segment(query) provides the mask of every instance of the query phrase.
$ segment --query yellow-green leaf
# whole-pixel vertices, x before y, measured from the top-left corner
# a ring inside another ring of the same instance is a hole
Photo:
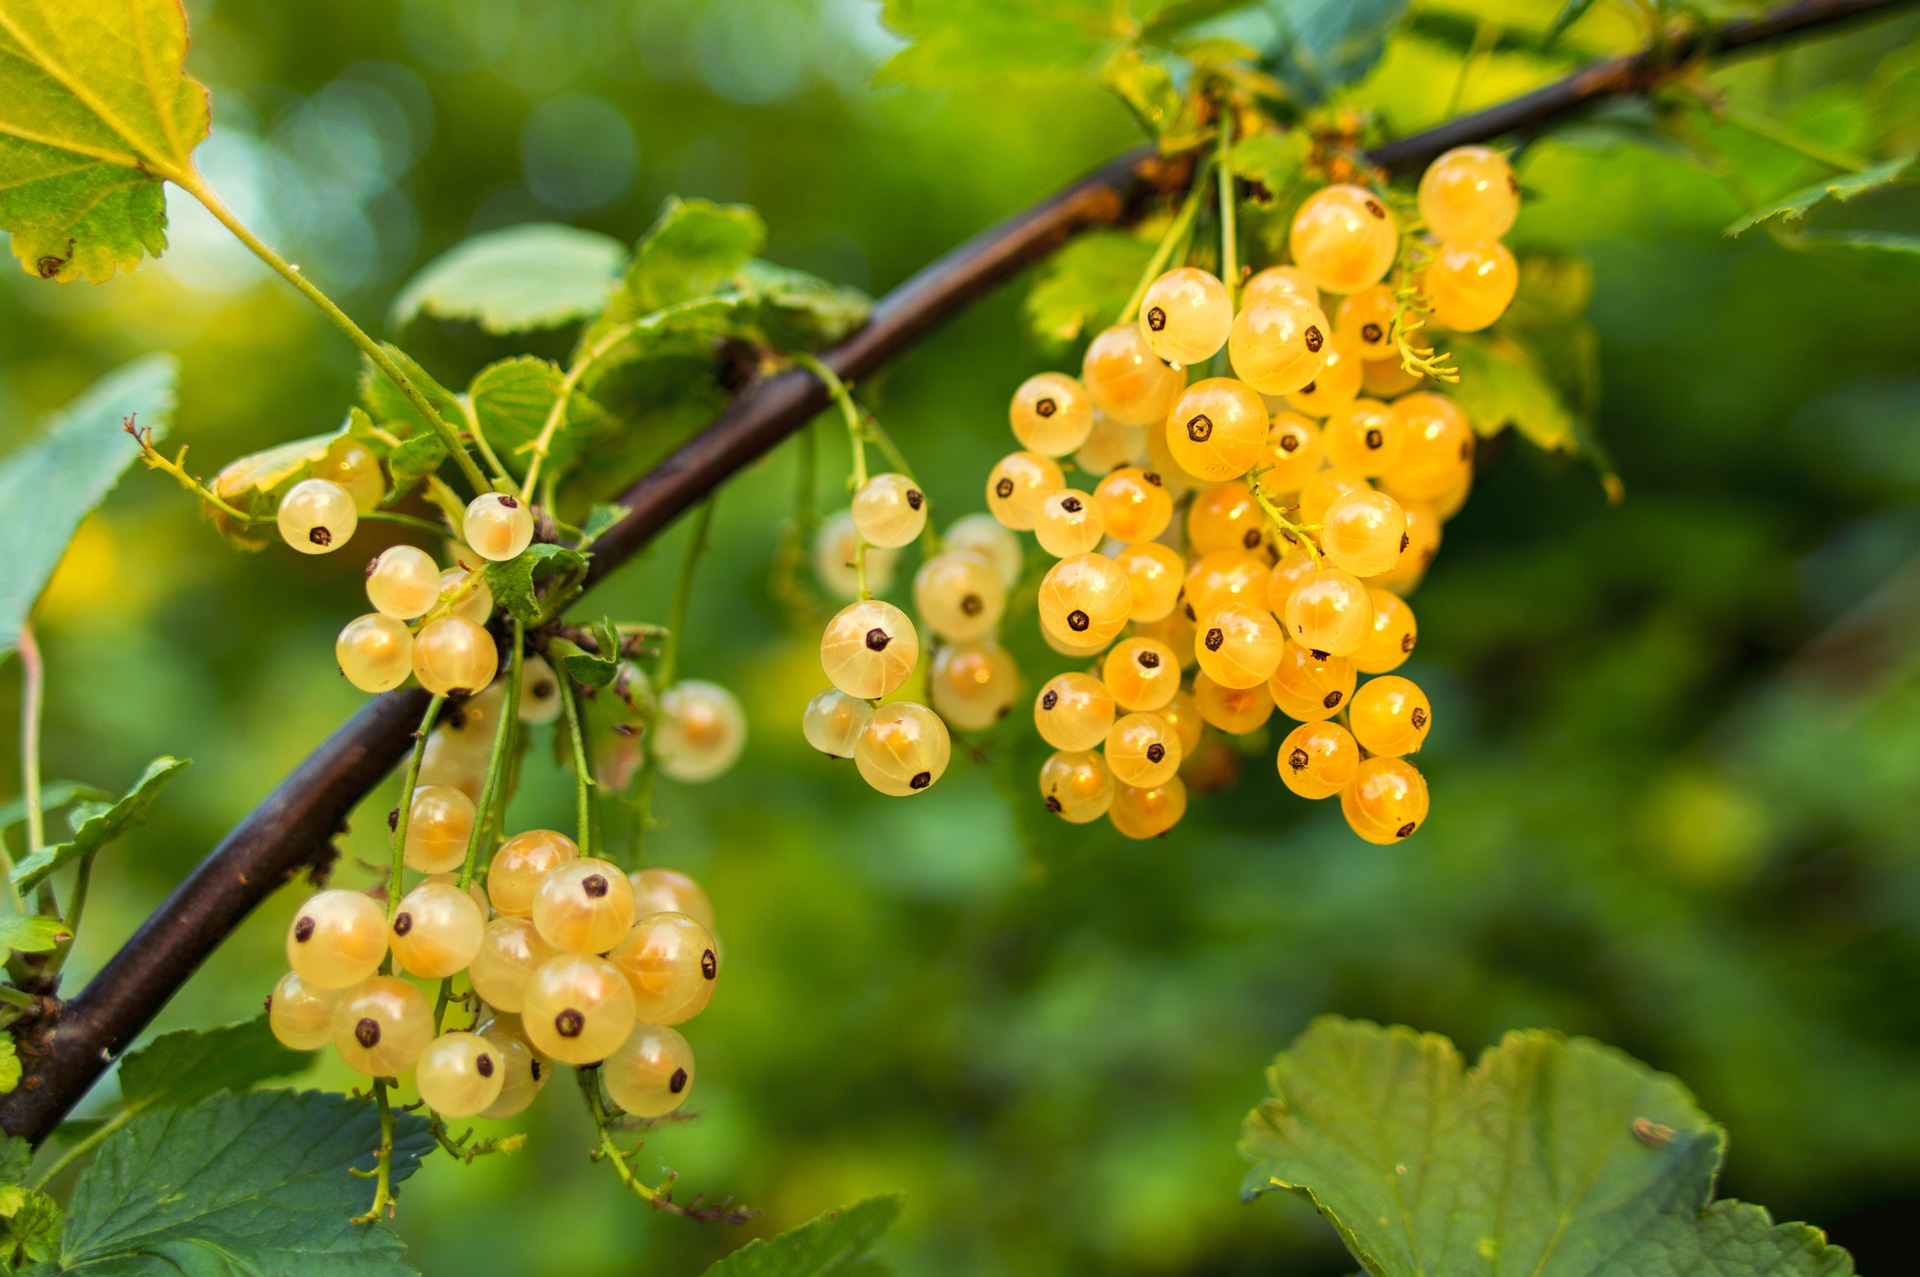
[[[1460,382],[1449,391],[1480,435],[1492,435],[1511,425],[1542,449],[1569,451],[1575,447],[1575,417],[1529,351],[1508,338],[1496,335],[1458,334],[1447,339],[1460,371]]]

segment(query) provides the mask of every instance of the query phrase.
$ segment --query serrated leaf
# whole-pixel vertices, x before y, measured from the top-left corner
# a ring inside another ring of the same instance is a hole
[[[1510,425],[1545,450],[1573,450],[1575,439],[1575,417],[1529,351],[1508,337],[1490,334],[1455,334],[1446,339],[1460,371],[1460,381],[1449,389],[1450,396],[1466,412],[1477,433],[1489,437]]]
[[[79,524],[102,501],[141,450],[122,428],[125,418],[137,416],[141,428],[153,428],[155,441],[164,437],[175,405],[179,365],[172,355],[152,355],[128,364],[95,382],[85,393],[49,417],[35,437],[0,460],[0,542],[7,550],[0,558],[0,649],[11,648]]]
[[[392,433],[404,438],[419,432],[431,432],[431,426],[391,380],[369,363],[363,363],[360,378],[360,396],[363,407],[375,422],[382,424]],[[407,353],[391,343],[383,343],[384,351],[421,392],[447,425],[457,431],[464,427],[464,414],[457,397],[429,374]]]
[[[9,1094],[17,1088],[23,1076],[23,1070],[18,1055],[16,1042],[11,1032],[0,1032],[0,1094]],[[14,1183],[25,1174],[25,1162],[21,1162],[19,1171],[11,1171],[0,1165],[0,1184]],[[31,1153],[30,1146],[26,1155],[30,1161]]]
[[[1309,137],[1299,129],[1282,132],[1266,132],[1249,135],[1236,142],[1228,152],[1227,165],[1236,177],[1263,188],[1265,194],[1261,202],[1270,202],[1285,195],[1293,186],[1305,167],[1311,145]]]
[[[1920,236],[1898,232],[1861,230],[1802,237],[1794,246],[1813,251],[1882,285],[1908,289],[1920,287]]]
[[[1723,233],[1729,237],[1736,237],[1762,223],[1776,218],[1785,221],[1802,221],[1818,206],[1830,200],[1845,202],[1898,181],[1910,171],[1920,156],[1910,155],[1887,161],[1858,172],[1827,180],[1799,190],[1771,205],[1749,213],[1732,224]]]
[[[43,812],[50,815],[80,801],[111,801],[113,796],[106,791],[84,783],[64,780],[44,781],[41,790],[41,804]],[[25,822],[26,814],[25,798],[17,798],[0,805],[0,832]]]
[[[746,205],[721,205],[708,200],[669,197],[650,229],[639,240],[624,280],[620,299],[632,315],[640,315],[714,294],[758,254],[766,239],[765,225],[758,213]]]
[[[934,88],[1003,83],[1013,78],[1081,76],[1103,62],[1117,41],[1133,38],[1138,29],[1125,0],[1049,0],[1045,4],[1021,0],[885,0],[882,21],[910,43],[877,71],[876,83],[914,83]]]
[[[388,323],[400,329],[419,314],[473,322],[485,332],[502,335],[556,327],[598,315],[616,288],[628,253],[624,244],[600,233],[555,223],[528,223],[478,235],[461,242],[422,268],[403,288],[392,304]]]
[[[192,177],[192,151],[210,130],[209,100],[205,87],[183,75],[188,33],[180,0],[118,0],[114,3],[74,3],[70,0],[0,0],[0,230],[11,231],[13,251],[28,272],[47,279],[103,281],[167,247],[163,179],[178,181]]]
[[[1181,114],[1182,98],[1170,72],[1158,61],[1150,57],[1137,45],[1128,44],[1118,47],[1107,59],[1099,74],[1102,84],[1119,97],[1147,133],[1156,138],[1162,136]]]
[[[162,1035],[122,1059],[118,1073],[123,1105],[135,1113],[162,1106],[188,1103],[222,1091],[247,1089],[262,1080],[299,1074],[313,1063],[313,1055],[285,1047],[273,1035],[265,1015],[209,1030],[179,1030]]]
[[[541,433],[563,385],[564,373],[552,362],[529,356],[520,356],[491,364],[477,374],[469,388],[469,399],[480,428],[504,463],[523,471],[528,460],[524,451]],[[550,458],[561,463],[578,456],[611,429],[611,422],[588,396],[576,390],[570,397],[564,422],[551,443]]]
[[[58,1204],[48,1195],[33,1189],[15,1187],[6,1191],[5,1213],[6,1255],[15,1262],[22,1259],[39,1263],[51,1259],[58,1251],[62,1233],[63,1214]]]
[[[1435,1035],[1328,1017],[1316,1021],[1267,1071],[1272,1096],[1246,1117],[1240,1148],[1254,1166],[1243,1183],[1243,1197],[1285,1188],[1307,1199],[1331,1222],[1355,1257],[1376,1277],[1501,1271],[1563,1277],[1596,1273],[1712,1273],[1719,1277],[1840,1277],[1853,1271],[1849,1256],[1806,1225],[1774,1225],[1761,1208],[1710,1198],[1726,1140],[1676,1081],[1600,1044],[1539,1031],[1510,1033],[1468,1072],[1450,1041]]]
[[[1312,105],[1369,74],[1383,55],[1386,39],[1404,15],[1408,0],[1266,0],[1266,7],[1280,30],[1280,38],[1265,65],[1305,102]]]
[[[1123,232],[1092,232],[1076,237],[1046,263],[1022,304],[1028,330],[1044,344],[1060,348],[1115,323],[1153,254],[1153,244]]]
[[[865,324],[872,311],[872,298],[859,289],[831,283],[816,276],[755,258],[745,263],[736,274],[735,284],[755,310],[754,324],[771,344],[785,350],[817,349],[837,343]]]
[[[439,469],[448,457],[447,449],[438,436],[430,432],[422,431],[401,441],[388,455],[388,467],[396,491],[401,490]]]
[[[542,541],[532,545],[516,558],[503,562],[489,562],[486,567],[488,586],[497,605],[506,608],[510,614],[528,624],[538,622],[541,604],[535,589],[538,580],[556,572],[567,572],[584,565],[586,556],[575,550]]]
[[[105,812],[84,822],[69,841],[46,847],[19,861],[14,867],[12,878],[16,889],[23,896],[60,867],[72,861],[97,852],[143,818],[160,791],[177,772],[190,764],[188,760],[164,756],[149,764],[140,780]]]
[[[555,638],[548,643],[548,655],[554,659],[574,683],[598,689],[610,684],[618,670],[619,662],[617,658],[593,654],[567,640]]]
[[[876,1276],[891,1271],[891,1266],[870,1254],[872,1246],[897,1218],[904,1200],[897,1194],[870,1198],[826,1213],[805,1224],[767,1240],[754,1240],[711,1265],[704,1277],[851,1277],[855,1274]]]
[[[196,1103],[143,1114],[106,1139],[75,1185],[59,1257],[62,1271],[78,1269],[108,1277],[171,1273],[265,1277],[411,1277],[417,1271],[404,1260],[404,1246],[383,1221],[367,1227],[349,1222],[371,1199],[370,1183],[345,1172],[371,1169],[380,1135],[374,1106],[335,1093],[267,1091],[213,1095]],[[392,1176],[396,1183],[411,1174],[433,1143],[428,1122],[412,1113],[396,1113]]]
[[[72,936],[71,932],[61,918],[40,916],[8,915],[0,918],[0,962],[5,961],[7,955],[13,952],[41,953],[51,951]]]
[[[617,503],[596,503],[590,509],[581,526],[581,548],[585,549],[629,513],[628,507]]]

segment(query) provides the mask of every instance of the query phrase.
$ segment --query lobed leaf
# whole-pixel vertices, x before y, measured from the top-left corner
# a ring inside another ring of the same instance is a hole
[[[1729,237],[1735,237],[1769,220],[1802,221],[1818,206],[1830,200],[1846,202],[1861,195],[1896,183],[1908,174],[1920,156],[1909,155],[1884,162],[1861,171],[1821,182],[1792,193],[1776,203],[1749,213],[1732,224],[1723,233]]]
[[[476,421],[505,464],[525,470],[525,450],[538,438],[561,391],[565,375],[550,361],[523,355],[491,364],[476,375],[468,390]],[[591,399],[577,391],[570,396],[566,417],[549,450],[551,459],[560,463],[578,456],[611,429],[612,423]]]
[[[19,861],[14,867],[12,878],[16,891],[24,895],[65,864],[97,852],[143,818],[161,790],[190,761],[164,756],[151,763],[135,786],[105,811],[86,819],[67,842],[45,847]]]
[[[540,619],[541,603],[536,591],[537,580],[554,573],[574,570],[586,563],[587,557],[576,550],[545,542],[533,544],[512,560],[487,563],[486,568],[488,586],[496,603],[522,622],[532,625]]]
[[[28,1188],[13,1187],[4,1191],[4,1221],[7,1251],[11,1257],[39,1263],[52,1259],[59,1249],[62,1234],[63,1214],[57,1202],[44,1193]]]
[[[603,309],[617,287],[628,254],[624,244],[600,233],[555,223],[528,223],[470,237],[427,264],[405,285],[392,304],[388,323],[398,330],[420,314],[473,322],[485,332],[501,335],[551,328],[593,317]]]
[[[1408,0],[1266,0],[1265,6],[1279,29],[1279,39],[1264,64],[1304,101],[1310,104],[1319,102],[1337,90],[1363,79],[1379,63],[1387,38],[1405,14]]]
[[[1862,230],[1837,232],[1804,238],[1796,244],[1890,287],[1911,289],[1920,286],[1920,235],[1900,232]]]
[[[41,790],[41,806],[44,814],[51,814],[76,803],[86,801],[111,801],[113,796],[106,791],[80,782],[56,780],[43,782]],[[0,832],[25,822],[26,805],[23,796],[0,805]]]
[[[71,937],[72,933],[61,918],[40,916],[10,915],[0,918],[0,962],[13,952],[39,953],[52,951]]]
[[[619,668],[618,657],[598,655],[589,652],[569,640],[557,638],[548,643],[548,654],[574,683],[596,689],[608,686],[613,680]]]
[[[1228,152],[1226,164],[1235,176],[1264,189],[1264,202],[1275,201],[1289,192],[1304,170],[1311,147],[1310,137],[1302,130],[1253,134],[1238,140]]]
[[[746,205],[722,205],[703,199],[684,200],[671,196],[638,244],[622,285],[621,301],[637,316],[714,294],[727,284],[763,247],[767,232],[758,213]]]
[[[301,1073],[313,1063],[313,1055],[285,1047],[273,1036],[266,1015],[208,1030],[181,1030],[164,1034],[122,1058],[118,1074],[124,1108],[137,1114],[151,1108],[188,1103],[219,1092],[246,1090],[259,1081]]]
[[[1100,64],[1118,41],[1134,38],[1139,28],[1125,0],[948,0],[885,0],[882,16],[886,25],[908,41],[907,46],[880,68],[877,83],[911,83],[931,87],[1001,85],[1011,80],[1082,75]]]
[[[33,1146],[22,1137],[10,1135],[0,1136],[0,1186],[9,1186],[21,1184],[29,1172],[33,1156]]]
[[[1490,436],[1511,425],[1542,449],[1568,451],[1575,448],[1576,418],[1531,353],[1510,337],[1488,334],[1454,334],[1447,339],[1460,371],[1460,383],[1449,388],[1449,395],[1466,413],[1478,434]]]
[[[1107,59],[1099,74],[1102,84],[1119,97],[1149,136],[1157,138],[1165,134],[1180,115],[1183,100],[1170,72],[1158,61],[1151,58],[1136,44],[1119,46]]]
[[[736,285],[754,308],[753,324],[770,344],[785,350],[816,349],[839,342],[866,323],[874,306],[871,297],[859,289],[835,284],[808,273],[754,258],[745,263],[736,274]]]
[[[1072,240],[1045,264],[1022,304],[1028,330],[1043,344],[1061,348],[1115,323],[1153,254],[1153,244],[1120,231],[1089,232]]]
[[[896,1221],[904,1199],[897,1195],[880,1195],[826,1213],[809,1222],[770,1239],[755,1239],[708,1267],[704,1277],[853,1277],[857,1274],[876,1276],[891,1271],[891,1266],[869,1253],[876,1240]]]

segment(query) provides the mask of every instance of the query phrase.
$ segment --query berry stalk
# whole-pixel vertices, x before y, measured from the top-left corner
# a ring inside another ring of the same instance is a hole
[[[435,696],[430,700],[415,736],[415,744],[408,761],[395,811],[393,838],[390,853],[390,867],[386,896],[386,912],[390,923],[402,893],[402,874],[404,866],[404,854],[413,795],[427,742],[446,700],[445,696]],[[391,954],[387,960],[391,970]]]
[[[501,790],[501,780],[518,722],[518,706],[523,665],[524,623],[514,619],[509,662],[502,695],[501,709],[472,829],[458,883],[459,890],[465,891],[474,881],[480,848],[490,837],[493,830],[495,801]]]

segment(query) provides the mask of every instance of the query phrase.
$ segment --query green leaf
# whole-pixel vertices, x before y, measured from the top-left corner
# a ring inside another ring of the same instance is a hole
[[[66,282],[80,277],[98,283],[166,248],[164,179],[179,181],[192,177],[192,149],[209,133],[210,113],[206,89],[183,74],[187,37],[185,12],[178,0],[118,0],[114,3],[74,3],[70,0],[0,0],[0,230],[11,231],[13,251],[29,273]]]
[[[285,1047],[272,1035],[266,1015],[209,1030],[181,1030],[164,1034],[122,1058],[118,1075],[125,1108],[136,1113],[157,1107],[188,1103],[220,1092],[246,1090],[261,1080],[298,1074],[312,1065],[313,1055]]]
[[[1551,48],[1566,31],[1593,7],[1594,0],[1565,0],[1544,34],[1541,43],[1543,49]]]
[[[705,1277],[850,1277],[883,1274],[892,1267],[870,1253],[872,1246],[897,1218],[904,1199],[897,1195],[882,1195],[825,1213],[805,1224],[767,1240],[754,1240],[718,1261],[706,1270]]]
[[[155,440],[164,437],[175,405],[179,363],[170,355],[152,355],[129,364],[95,382],[86,392],[49,418],[38,435],[0,461],[0,542],[7,550],[0,558],[0,648],[10,648],[81,521],[100,503],[141,450],[122,428],[124,420],[137,416],[141,428],[152,427]]]
[[[1119,47],[1109,56],[1101,70],[1101,82],[1124,102],[1149,136],[1158,138],[1166,133],[1181,114],[1182,98],[1170,72],[1161,62],[1149,57],[1138,45],[1128,44]]]
[[[1454,334],[1447,339],[1460,371],[1460,381],[1448,393],[1466,413],[1479,434],[1490,436],[1511,425],[1538,446],[1547,450],[1573,450],[1576,419],[1529,351],[1508,337],[1492,334]]]
[[[369,363],[365,363],[360,374],[360,394],[362,405],[375,422],[385,425],[392,433],[404,437],[421,432],[431,432],[431,426],[392,381]],[[465,417],[458,398],[429,374],[407,353],[391,343],[383,343],[383,349],[448,425],[457,431],[464,429]]]
[[[597,315],[617,288],[628,249],[620,242],[599,233],[554,223],[529,223],[482,234],[465,240],[428,264],[407,283],[393,303],[388,322],[397,330],[422,313],[443,319],[470,320],[487,332],[502,335],[560,326]]]
[[[521,355],[486,366],[475,377],[469,388],[469,398],[480,428],[504,463],[524,471],[527,458],[523,450],[539,436],[563,386],[564,374],[553,362]],[[606,434],[613,424],[590,398],[576,390],[570,398],[565,421],[553,439],[549,457],[557,464],[573,459]]]
[[[1732,224],[1723,233],[1729,237],[1736,237],[1762,223],[1776,218],[1786,221],[1803,221],[1815,208],[1829,200],[1847,202],[1860,195],[1891,185],[1904,177],[1920,156],[1909,155],[1880,163],[1862,171],[1827,180],[1794,192],[1776,203],[1749,213]]]
[[[18,1056],[16,1043],[12,1032],[0,1032],[0,1094],[9,1094],[18,1087],[23,1075],[22,1066]],[[6,1177],[9,1172],[0,1169],[0,1183],[12,1183],[17,1181]],[[24,1175],[25,1168],[23,1163],[18,1175]]]
[[[548,652],[574,683],[598,689],[610,684],[618,670],[619,662],[617,658],[592,654],[568,640],[556,638],[548,643]]]
[[[1026,0],[885,0],[882,16],[884,23],[910,42],[876,74],[876,83],[913,83],[935,88],[1005,83],[1010,80],[1084,75],[1105,60],[1116,41],[1131,39],[1138,28],[1125,0],[1049,0],[1044,4]]]
[[[143,818],[162,788],[179,771],[190,764],[188,760],[164,756],[151,763],[135,786],[103,813],[86,820],[70,841],[47,847],[23,859],[14,867],[12,878],[16,888],[23,896],[60,867],[74,860],[97,852]]]
[[[641,237],[624,281],[622,299],[634,317],[715,293],[756,256],[765,242],[766,228],[758,213],[745,205],[721,205],[704,199],[684,200],[670,196],[650,229]]]
[[[1920,236],[1898,232],[1862,230],[1807,236],[1795,242],[1797,246],[1816,253],[1852,271],[1889,287],[1907,289],[1920,288]]]
[[[1267,0],[1266,6],[1280,30],[1280,38],[1266,65],[1306,103],[1317,103],[1335,91],[1363,79],[1381,59],[1387,37],[1405,13],[1407,0]]]
[[[739,269],[735,281],[743,296],[755,309],[754,323],[771,344],[785,350],[816,349],[837,343],[867,322],[872,310],[873,300],[859,289],[837,285],[810,274],[754,258]]]
[[[63,1220],[61,1208],[51,1197],[36,1190],[16,1187],[6,1191],[5,1211],[6,1247],[12,1258],[40,1262],[52,1259],[60,1247]]]
[[[1774,1225],[1761,1207],[1710,1199],[1726,1140],[1678,1083],[1599,1043],[1537,1031],[1511,1033],[1467,1072],[1455,1047],[1443,1037],[1330,1017],[1317,1020],[1267,1071],[1272,1094],[1243,1123],[1241,1153],[1255,1164],[1242,1185],[1246,1199],[1280,1188],[1302,1195],[1331,1222],[1357,1260],[1376,1277],[1504,1271],[1559,1277],[1596,1273],[1711,1273],[1718,1277],[1840,1277],[1853,1271],[1849,1256],[1805,1224]]]
[[[581,549],[586,548],[629,513],[628,507],[617,503],[594,503],[581,526]]]
[[[296,1277],[412,1277],[402,1244],[386,1224],[355,1225],[350,1216],[365,1209],[373,1190],[368,1182],[345,1172],[372,1168],[380,1127],[372,1104],[314,1090],[214,1095],[192,1104],[145,1113],[108,1138],[75,1185],[59,1257],[62,1272],[80,1268],[103,1277],[172,1273]],[[396,1183],[412,1173],[433,1143],[428,1122],[412,1113],[397,1113],[392,1175]]]
[[[29,1171],[33,1156],[33,1146],[21,1136],[0,1136],[0,1185],[16,1185],[23,1182]]]
[[[80,782],[57,780],[43,782],[41,792],[41,805],[44,813],[51,814],[79,801],[111,801],[113,796],[107,791]],[[0,832],[25,822],[26,804],[23,796],[0,805]]]
[[[38,916],[9,915],[0,918],[0,963],[12,952],[38,953],[51,951],[73,935],[61,918]]]
[[[1289,130],[1284,132],[1266,132],[1249,135],[1236,142],[1227,154],[1227,165],[1234,176],[1264,188],[1265,198],[1260,202],[1270,202],[1284,196],[1293,186],[1305,167],[1311,144],[1309,136],[1303,130]]]
[[[403,440],[388,454],[388,467],[396,491],[402,490],[418,480],[437,471],[447,458],[448,452],[438,435],[423,430]]]
[[[586,556],[577,551],[550,543],[534,543],[512,560],[488,563],[486,568],[488,585],[496,604],[505,607],[511,615],[528,624],[536,623],[540,617],[541,603],[535,591],[536,580],[556,572],[572,571],[586,563]]]
[[[1072,240],[1045,264],[1022,304],[1027,327],[1039,341],[1054,347],[1064,346],[1115,323],[1153,254],[1153,244],[1120,231],[1089,232]]]

